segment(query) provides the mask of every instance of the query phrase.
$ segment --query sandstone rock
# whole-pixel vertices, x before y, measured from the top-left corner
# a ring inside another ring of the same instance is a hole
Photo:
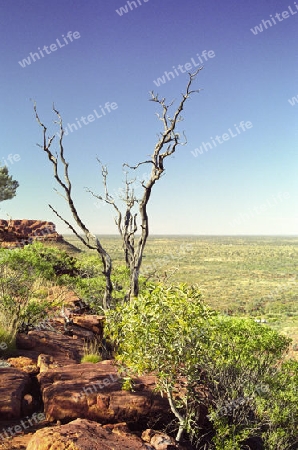
[[[54,362],[54,358],[52,356],[44,354],[40,354],[38,357],[37,364],[40,373],[44,372],[50,369],[57,367],[63,367],[63,364],[61,363],[59,364]]]
[[[46,348],[46,354],[52,356],[55,363],[60,362],[64,364],[72,364],[80,362],[81,359],[84,353],[84,339],[74,339],[70,336],[65,335],[52,331],[29,331],[28,335],[24,334],[17,335],[16,343],[18,349],[18,353],[27,356],[26,351],[30,350],[29,354],[37,360],[39,354],[44,354]]]
[[[85,315],[81,316],[73,316],[73,323],[94,333],[102,336],[103,334],[103,330],[105,318],[105,316],[93,315]]]
[[[12,247],[17,246],[21,247],[35,240],[62,242],[63,240],[62,236],[57,233],[54,223],[46,221],[36,220],[6,220],[0,219],[0,242],[2,247]]]
[[[7,360],[11,367],[13,367],[25,372],[33,374],[37,374],[39,371],[35,361],[31,358],[21,356],[14,358],[10,358]]]
[[[0,391],[0,419],[6,420],[9,419],[20,418],[22,414],[22,403],[25,395],[29,393],[31,386],[31,382],[30,378],[28,374],[14,368],[8,367],[10,368],[1,368],[0,371],[1,380]]]
[[[149,450],[153,448],[146,444],[138,437],[128,433],[125,435],[120,435],[111,428],[104,427],[98,423],[83,419],[77,419],[67,424],[58,426],[46,428],[42,430],[38,430],[32,437],[27,446],[27,450],[53,450],[57,449],[62,450],[136,450]]]
[[[156,450],[173,450],[178,448],[174,439],[164,433],[150,429],[146,429],[142,434],[142,437],[143,441],[150,443],[151,446]]]
[[[95,364],[88,363],[76,365],[71,365],[58,369],[51,369],[38,375],[44,404],[44,410],[48,421],[60,420],[64,421],[80,417],[105,423],[126,422],[136,422],[160,416],[165,423],[172,419],[167,399],[161,397],[158,393],[154,392],[155,384],[155,378],[151,376],[141,377],[135,380],[139,389],[134,392],[124,391],[115,365],[110,361],[105,361]]]

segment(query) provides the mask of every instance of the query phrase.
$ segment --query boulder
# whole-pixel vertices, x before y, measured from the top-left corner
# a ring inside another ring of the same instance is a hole
[[[65,425],[60,425],[39,430],[32,436],[27,446],[26,450],[53,450],[57,449],[62,450],[142,450],[153,450],[153,447],[145,443],[138,437],[129,433],[124,424],[116,426],[103,426],[98,423],[83,419],[77,419]]]
[[[26,394],[30,393],[31,383],[30,376],[26,373],[19,370],[11,367],[5,368],[0,368],[0,377],[1,381],[0,390],[0,420],[19,419],[22,415],[22,405],[26,405],[26,400],[24,400]]]
[[[149,443],[155,450],[173,450],[178,448],[176,443],[174,439],[166,434],[161,432],[150,429],[146,429],[142,434],[142,440]]]
[[[55,369],[50,369],[38,375],[46,417],[50,421],[58,420],[65,421],[80,417],[105,423],[127,422],[135,423],[159,417],[162,423],[167,423],[173,418],[169,408],[168,400],[155,391],[156,381],[155,376],[145,376],[134,379],[134,388],[133,392],[122,390],[122,383],[115,364],[111,361],[103,361],[95,364],[88,363],[71,365]]]

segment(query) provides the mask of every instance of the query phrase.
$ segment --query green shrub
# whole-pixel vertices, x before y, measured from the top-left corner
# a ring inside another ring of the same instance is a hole
[[[161,285],[157,285],[150,288],[136,299],[120,305],[107,313],[107,321],[106,332],[114,341],[117,347],[117,358],[119,362],[126,365],[135,373],[156,372],[158,377],[159,388],[167,394],[173,410],[179,422],[178,439],[184,429],[188,429],[193,412],[187,409],[187,405],[191,399],[191,394],[188,390],[181,402],[174,399],[173,393],[176,385],[181,381],[181,376],[190,375],[195,369],[198,355],[207,336],[204,332],[208,318],[214,316],[214,312],[205,306],[201,299],[201,293],[195,288],[189,288],[184,285],[166,288]]]
[[[136,299],[120,305],[107,313],[106,334],[115,341],[117,352],[117,360],[134,374],[155,371],[160,389],[167,394],[172,411],[177,418],[178,426],[177,441],[181,437],[183,430],[187,432],[193,443],[199,448],[239,450],[245,448],[253,448],[252,439],[256,437],[269,445],[272,450],[286,444],[290,446],[294,438],[294,424],[297,419],[297,393],[294,389],[297,379],[290,383],[290,373],[297,372],[297,365],[279,365],[290,343],[287,338],[278,334],[266,325],[259,324],[250,319],[242,319],[220,316],[204,305],[200,293],[196,288],[183,285],[167,287],[157,285],[150,288]],[[200,429],[204,407],[208,412],[209,423],[205,424],[204,429]],[[288,383],[288,393],[284,392]],[[281,433],[283,427],[287,432]]]

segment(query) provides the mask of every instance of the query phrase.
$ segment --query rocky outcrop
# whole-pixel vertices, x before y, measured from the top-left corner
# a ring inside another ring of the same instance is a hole
[[[130,423],[136,423],[159,417],[164,424],[173,419],[169,409],[168,401],[155,391],[156,381],[155,376],[145,376],[133,379],[133,391],[122,390],[122,383],[115,364],[111,361],[104,361],[96,364],[86,363],[78,365],[71,365],[54,369],[50,369],[38,375],[39,382],[47,420],[52,421],[57,420],[66,421],[80,417],[105,423],[125,422]]]
[[[35,331],[29,331],[29,334],[19,334],[16,341],[19,355],[26,356],[31,358],[37,361],[39,355],[45,353],[53,358],[53,362],[65,365],[70,364],[79,363],[84,354],[84,339],[62,334],[62,332],[58,333],[55,331]]]
[[[32,330],[27,333],[18,333],[16,341],[19,356],[32,358],[36,362],[41,354],[47,358],[47,364],[51,364],[53,368],[55,366],[79,363],[84,355],[84,350],[86,347],[86,343],[91,342],[94,346],[98,345],[98,351],[103,334],[103,329],[105,317],[97,315],[89,315],[81,316],[72,314],[70,308],[66,308],[64,314],[69,316],[71,323],[65,327],[64,319],[58,315],[52,319],[47,319],[36,325],[36,329]]]
[[[22,407],[23,403],[27,403],[24,400],[25,395],[29,393],[31,385],[31,381],[28,374],[12,367],[0,368],[1,383],[0,390],[0,420],[17,419],[21,417],[23,412]]]
[[[144,443],[140,438],[131,434],[124,424],[118,424],[114,426],[103,426],[98,423],[82,419],[77,419],[67,424],[51,427],[39,430],[33,435],[27,446],[27,450],[52,450],[56,449],[63,450],[91,450],[154,450],[154,447]]]
[[[24,245],[32,243],[34,240],[56,242],[63,242],[63,237],[56,232],[55,224],[51,222],[38,220],[6,220],[0,219],[0,243],[1,247],[23,247]]]

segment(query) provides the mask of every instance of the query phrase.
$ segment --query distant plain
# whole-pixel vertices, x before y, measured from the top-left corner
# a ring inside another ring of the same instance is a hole
[[[204,301],[210,306],[224,314],[251,317],[257,320],[262,319],[275,329],[287,335],[293,339],[291,356],[298,355],[298,282],[297,278],[298,260],[298,236],[180,236],[150,236],[145,251],[141,272],[144,276],[170,284],[183,282],[197,285],[202,293]],[[121,239],[117,236],[105,236],[100,238],[103,245],[109,252],[113,259],[115,264],[123,264],[121,245]],[[64,235],[65,239],[72,244],[84,248],[77,238],[70,235]]]

